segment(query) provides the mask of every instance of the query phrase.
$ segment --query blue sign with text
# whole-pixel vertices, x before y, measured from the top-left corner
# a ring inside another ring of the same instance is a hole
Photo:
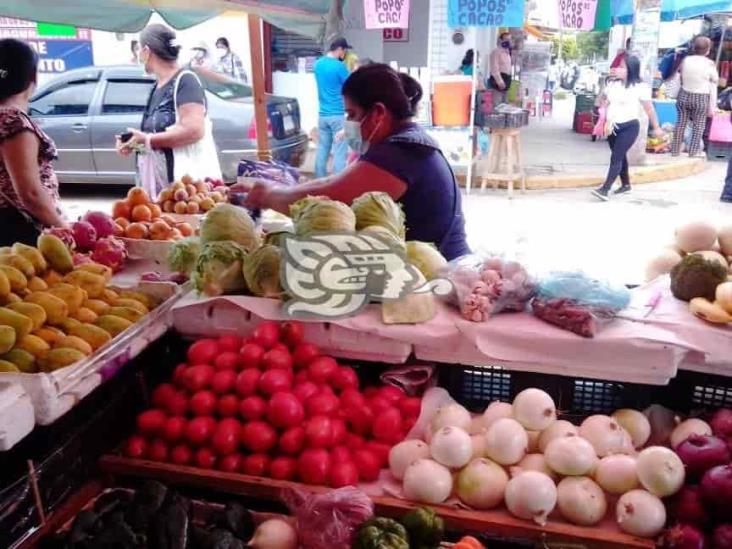
[[[39,64],[38,69],[40,73],[53,74],[62,73],[69,70],[93,65],[93,53],[91,40],[84,40],[32,39],[27,41],[39,55]]]
[[[451,28],[464,27],[522,27],[524,23],[525,0],[449,0],[448,9],[448,23]]]

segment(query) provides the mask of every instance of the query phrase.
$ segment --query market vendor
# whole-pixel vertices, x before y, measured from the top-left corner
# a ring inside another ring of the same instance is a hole
[[[352,149],[362,152],[360,158],[337,175],[293,187],[278,187],[259,181],[251,189],[247,198],[247,206],[255,208],[269,208],[288,214],[290,204],[306,196],[323,195],[348,204],[365,192],[374,191],[385,192],[401,204],[406,216],[406,239],[433,243],[448,260],[469,253],[465,232],[460,192],[453,173],[438,144],[412,120],[422,95],[422,88],[416,80],[383,64],[372,64],[359,69],[349,76],[343,86],[346,115],[345,136]],[[248,186],[239,184],[239,190],[248,190]]]

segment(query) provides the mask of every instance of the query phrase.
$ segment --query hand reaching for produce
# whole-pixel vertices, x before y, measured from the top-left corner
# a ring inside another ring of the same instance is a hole
[[[126,132],[131,135],[130,139],[122,142],[121,136],[116,138],[116,145],[118,153],[123,156],[127,156],[135,152],[140,152],[145,149],[148,141],[148,135],[134,128],[127,128]]]

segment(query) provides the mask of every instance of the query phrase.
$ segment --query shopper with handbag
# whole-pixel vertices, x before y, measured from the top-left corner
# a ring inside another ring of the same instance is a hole
[[[51,163],[57,157],[54,143],[28,115],[29,101],[36,87],[38,56],[26,43],[13,39],[2,39],[0,43],[0,245],[5,246],[18,242],[35,245],[38,236],[44,227],[63,227],[67,224],[61,210],[58,189],[58,182]]]
[[[147,73],[155,76],[156,81],[143,116],[141,130],[129,129],[129,139],[118,139],[118,151],[123,155],[129,155],[138,150],[138,165],[141,185],[154,200],[160,192],[172,182],[188,175],[196,180],[208,177],[221,179],[221,170],[212,132],[211,122],[207,115],[205,92],[198,77],[193,71],[180,69],[178,58],[181,48],[176,42],[176,34],[164,25],[154,24],[145,28],[140,35],[141,52],[140,56]]]

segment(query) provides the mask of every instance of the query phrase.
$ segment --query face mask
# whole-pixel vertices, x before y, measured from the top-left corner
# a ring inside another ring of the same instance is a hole
[[[194,59],[195,59],[199,61],[205,58],[205,52],[201,50],[196,50],[196,52],[194,54]]]
[[[220,56],[222,57],[227,54],[227,49],[222,47],[218,47],[217,50]]]
[[[345,139],[348,145],[352,150],[362,152],[363,142],[361,134],[361,127],[362,121],[345,120],[344,131]]]
[[[510,41],[502,41],[500,45],[504,48],[506,49],[510,49],[511,44]]]

